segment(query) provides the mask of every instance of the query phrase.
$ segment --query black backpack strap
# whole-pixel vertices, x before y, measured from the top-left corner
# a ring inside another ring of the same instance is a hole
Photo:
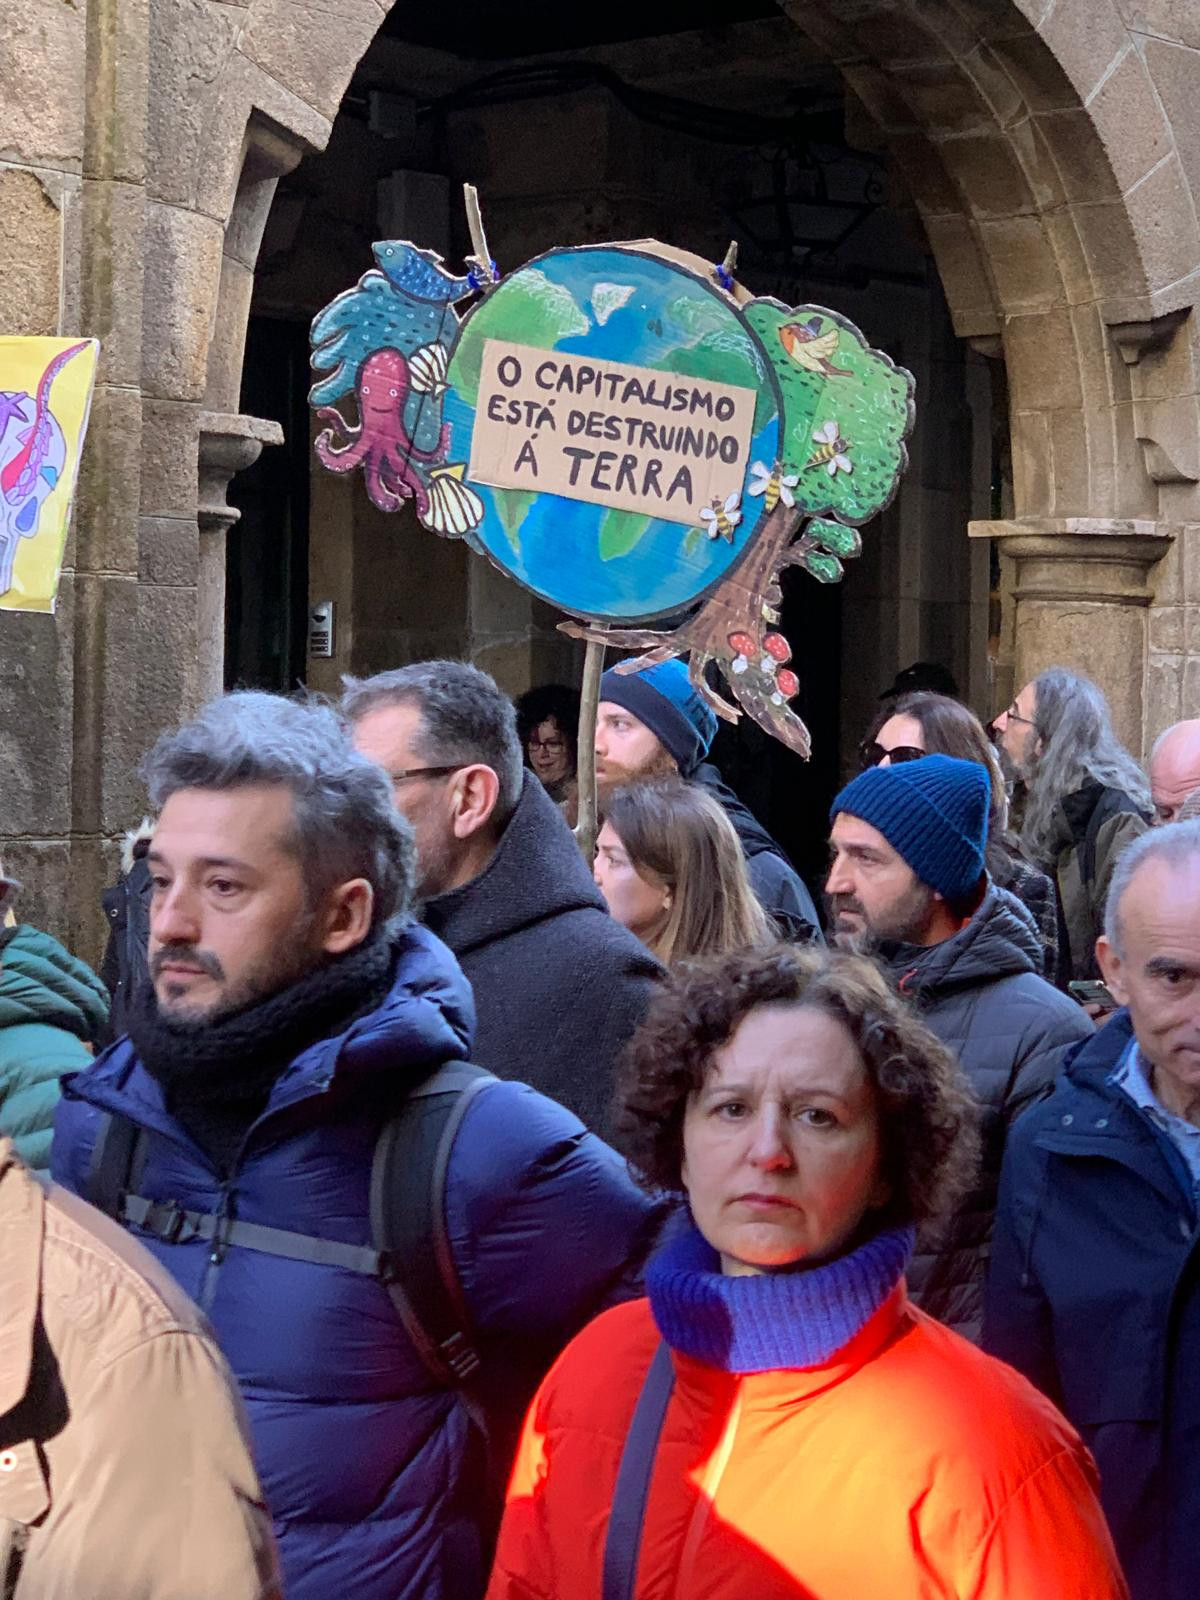
[[[664,1341],[659,1343],[640,1393],[623,1450],[612,1502],[604,1554],[602,1600],[633,1600],[647,1499],[661,1431],[674,1386],[675,1375],[669,1347]]]
[[[233,1215],[193,1212],[173,1201],[151,1200],[136,1193],[145,1161],[146,1131],[124,1115],[109,1112],[103,1115],[82,1196],[113,1218],[171,1244],[208,1240],[377,1277],[385,1285],[424,1364],[443,1386],[459,1389],[479,1370],[480,1362],[447,1230],[445,1212],[446,1175],[455,1138],[473,1098],[495,1080],[493,1075],[468,1063],[454,1062],[444,1066],[410,1092],[398,1112],[384,1124],[376,1145],[371,1175],[370,1210],[373,1245],[361,1247],[240,1220]]]
[[[235,1246],[319,1266],[335,1266],[354,1273],[386,1281],[396,1268],[392,1261],[371,1246],[362,1246],[245,1221],[223,1212],[214,1213],[191,1211],[172,1201],[152,1201],[142,1196],[125,1194],[120,1201],[118,1219],[170,1244],[183,1244],[198,1240],[216,1242],[222,1250]]]
[[[130,1189],[136,1187],[145,1159],[145,1130],[128,1118],[116,1113],[103,1113],[81,1197],[109,1216],[121,1221],[124,1198]]]
[[[447,1170],[455,1136],[475,1096],[496,1080],[493,1075],[468,1063],[452,1062],[441,1068],[409,1094],[401,1108],[384,1126],[376,1146],[371,1181],[371,1227],[376,1249],[394,1265],[384,1280],[405,1328],[427,1369],[443,1385],[460,1389],[478,1370],[480,1361],[446,1226],[445,1191]]]

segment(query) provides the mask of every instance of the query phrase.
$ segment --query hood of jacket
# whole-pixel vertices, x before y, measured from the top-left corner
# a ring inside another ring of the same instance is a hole
[[[734,827],[747,858],[767,853],[786,860],[779,846],[759,821],[726,783],[718,769],[712,763],[701,763],[689,776],[689,780],[707,789],[721,804]]]
[[[34,1022],[63,1029],[87,1043],[95,1043],[101,1036],[108,1015],[109,999],[106,989],[88,966],[70,954],[54,937],[23,923],[11,929],[0,929],[0,1028]]]
[[[1043,953],[1032,918],[1019,899],[991,883],[979,908],[962,929],[940,944],[924,946],[892,942],[881,943],[879,955],[902,991],[913,998],[934,998],[986,982],[1023,973],[1041,974]]]
[[[263,1114],[268,1115],[312,1094],[329,1092],[335,1097],[358,1092],[366,1079],[385,1088],[408,1068],[421,1077],[445,1061],[468,1059],[474,1042],[475,1010],[470,986],[449,949],[424,927],[404,921],[389,931],[393,946],[393,983],[381,1004],[339,1032],[311,1043],[287,1064],[276,1079]],[[125,1037],[108,1050],[89,1071],[64,1077],[64,1090],[107,1109],[125,1112],[148,1126],[161,1125],[163,1113],[162,1089],[140,1064],[132,1042]]]
[[[564,912],[587,908],[607,913],[607,908],[568,826],[536,777],[526,771],[521,797],[487,868],[470,882],[427,900],[423,910],[424,923],[460,956]]]

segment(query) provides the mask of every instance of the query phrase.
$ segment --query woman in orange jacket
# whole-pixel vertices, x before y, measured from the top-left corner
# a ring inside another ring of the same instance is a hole
[[[488,1600],[1121,1600],[1127,1593],[1096,1496],[1095,1468],[1076,1433],[1024,1379],[908,1304],[903,1279],[916,1228],[947,1212],[969,1181],[975,1153],[974,1113],[955,1063],[861,957],[779,948],[683,965],[656,999],[625,1060],[621,1120],[631,1158],[647,1183],[685,1193],[689,1214],[648,1269],[648,1296],[600,1316],[567,1348],[532,1403],[509,1493]]]

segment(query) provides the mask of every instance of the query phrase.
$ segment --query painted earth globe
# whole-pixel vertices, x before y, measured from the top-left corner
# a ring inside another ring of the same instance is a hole
[[[498,398],[486,390],[485,376],[496,369],[492,340],[548,353],[536,365],[546,404],[526,453],[572,441],[568,453],[582,493],[619,487],[623,470],[630,499],[646,500],[646,425],[625,414],[615,379],[605,392],[575,393],[582,355],[596,370],[639,368],[638,399],[663,410],[649,438],[694,450],[700,460],[723,451],[730,492],[698,510],[664,503],[663,514],[518,486],[489,486],[472,471],[470,481],[485,510],[469,539],[518,582],[569,614],[599,620],[637,621],[682,612],[706,595],[740,561],[762,511],[761,478],[778,458],[781,408],[779,385],[759,340],[730,296],[701,272],[639,247],[610,245],[551,251],[509,275],[465,316],[452,348],[444,407],[451,461],[470,461],[477,420]],[[743,436],[736,452],[718,417],[690,415],[680,397],[712,384],[739,389]],[[666,500],[671,481],[648,486]],[[622,454],[630,438],[641,446],[635,457],[634,453]],[[687,438],[664,430],[688,426]]]

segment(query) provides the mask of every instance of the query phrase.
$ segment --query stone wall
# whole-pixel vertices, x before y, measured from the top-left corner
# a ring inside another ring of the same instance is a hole
[[[30,885],[28,912],[92,954],[99,947],[96,893],[113,860],[113,842],[140,812],[136,762],[145,745],[219,680],[226,481],[273,433],[237,415],[238,372],[260,241],[279,176],[327,142],[345,92],[390,7],[382,0],[9,0],[0,10],[0,177],[10,223],[0,303],[5,331],[98,334],[104,356],[57,617],[0,615],[0,848]],[[808,51],[835,65],[906,177],[938,264],[956,334],[1007,369],[1013,441],[1013,515],[973,526],[1008,552],[1012,659],[1001,666],[1018,679],[1054,657],[1095,672],[1116,698],[1122,731],[1134,743],[1197,702],[1200,592],[1200,410],[1195,292],[1200,279],[1199,17],[1179,0],[784,0]],[[472,575],[470,607],[499,618],[496,663],[505,675],[524,670],[537,619],[509,619]],[[598,233],[641,233],[661,212],[613,186],[605,171],[592,221]],[[506,198],[534,226],[572,223],[565,194],[545,193],[540,218],[516,189]],[[488,133],[463,124],[463,160]],[[712,40],[711,79],[722,78],[724,39]]]

